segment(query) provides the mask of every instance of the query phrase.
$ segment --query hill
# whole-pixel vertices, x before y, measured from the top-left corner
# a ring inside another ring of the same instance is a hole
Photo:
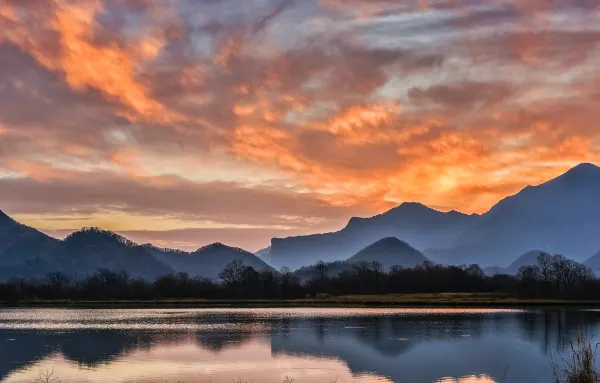
[[[241,260],[246,265],[259,270],[270,268],[267,264],[252,254],[243,250],[226,246],[219,243],[206,246],[192,253],[167,249],[162,249],[149,245],[139,245],[115,233],[97,228],[86,228],[73,233],[63,240],[58,240],[17,222],[4,213],[0,211],[0,280],[6,280],[13,277],[32,279],[44,278],[48,273],[59,271],[74,277],[87,277],[101,268],[119,272],[124,271],[132,277],[153,280],[159,277],[176,272],[185,272],[193,276],[217,279],[219,273],[226,265],[234,260]]]
[[[378,241],[362,250],[353,256],[349,258],[346,262],[350,264],[361,262],[377,262],[381,263],[385,270],[389,270],[393,266],[401,266],[405,268],[413,268],[424,263],[428,260],[423,254],[406,243],[394,237],[389,237]]]
[[[383,238],[390,237],[402,238],[420,249],[436,247],[442,248],[450,245],[456,237],[477,223],[480,217],[476,215],[467,215],[453,211],[446,213],[438,211],[417,203],[405,203],[383,214],[368,218],[352,218],[346,227],[337,232],[285,238],[273,238],[270,252],[271,264],[277,268],[284,266],[295,268],[313,264],[319,260],[329,262],[346,259],[348,255],[353,254]]]
[[[54,251],[54,249],[60,245],[60,241],[50,237],[30,227],[20,224],[0,210],[0,281],[14,276],[29,275],[44,275],[49,268],[48,255]]]
[[[85,228],[70,235],[48,256],[53,265],[61,265],[58,270],[71,275],[84,276],[95,273],[100,267],[114,271],[124,271],[134,278],[141,278],[152,280],[164,275],[173,273],[174,269],[167,264],[157,259],[143,247],[115,233],[97,228]]]
[[[270,266],[253,254],[242,249],[228,246],[221,243],[215,243],[203,247],[192,253],[188,253],[181,251],[166,249],[160,249],[150,245],[145,245],[145,248],[157,259],[167,264],[177,272],[184,272],[193,277],[201,277],[213,279],[218,279],[218,273],[230,263],[237,260],[242,261],[245,266],[252,267],[257,270],[263,270],[272,269]]]

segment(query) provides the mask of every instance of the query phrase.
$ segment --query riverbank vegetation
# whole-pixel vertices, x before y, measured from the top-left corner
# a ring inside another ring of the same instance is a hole
[[[332,304],[453,304],[519,303],[523,301],[545,303],[571,301],[600,301],[600,281],[589,268],[558,255],[542,254],[538,259],[538,265],[521,267],[517,276],[505,275],[486,276],[479,265],[449,266],[427,262],[415,268],[393,267],[387,271],[377,262],[359,262],[338,275],[329,275],[328,264],[320,262],[310,268],[313,273],[306,279],[284,268],[279,273],[271,270],[258,271],[244,265],[238,261],[230,263],[221,273],[218,281],[202,278],[193,278],[184,273],[168,275],[154,281],[132,278],[125,273],[102,269],[87,278],[73,278],[61,273],[53,273],[41,280],[12,279],[0,284],[0,301],[7,302],[42,301],[100,301],[227,302],[254,302],[258,304],[272,302],[304,304],[328,302]]]

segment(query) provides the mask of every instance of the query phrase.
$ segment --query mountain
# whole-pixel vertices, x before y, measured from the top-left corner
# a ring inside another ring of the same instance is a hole
[[[446,213],[440,212],[417,203],[405,203],[387,212],[370,218],[352,218],[346,227],[337,232],[295,237],[273,239],[270,252],[271,264],[275,267],[287,266],[295,269],[315,263],[320,260],[329,262],[337,260],[342,260],[381,239],[388,237],[395,237],[402,238],[419,249],[448,247],[461,234],[477,223],[481,217],[474,215],[468,215],[453,211]]]
[[[181,251],[165,249],[160,249],[150,245],[144,246],[155,258],[167,264],[177,272],[184,272],[193,277],[201,277],[213,279],[218,279],[218,274],[230,263],[237,260],[241,261],[247,266],[252,267],[256,270],[263,270],[272,269],[270,266],[253,254],[242,249],[227,246],[220,243],[214,243],[203,247],[192,253],[188,253]]]
[[[405,268],[413,268],[424,263],[428,260],[423,254],[406,243],[394,237],[389,237],[380,240],[362,250],[347,260],[346,263],[353,264],[360,262],[377,262],[381,263],[385,270],[389,270],[393,266],[401,266]]]
[[[86,228],[69,235],[54,251],[49,258],[55,264],[61,265],[59,270],[68,274],[84,276],[93,274],[100,268],[105,268],[114,271],[125,271],[132,277],[152,280],[164,275],[170,274],[174,272],[173,268],[156,258],[145,248],[115,233],[97,228]]]
[[[34,229],[16,222],[4,213],[0,213],[0,280],[5,280],[12,277],[31,278],[42,278],[51,272],[59,271],[74,276],[86,276],[96,272],[98,268],[105,268],[116,271],[124,271],[134,277],[139,277],[151,279],[161,275],[172,273],[172,269],[164,263],[158,261],[142,248],[130,241],[113,233],[94,228],[81,230],[72,234],[63,241],[52,238]]]
[[[517,259],[507,268],[506,273],[512,275],[516,275],[521,267],[526,266],[533,266],[538,265],[538,257],[544,253],[543,251],[535,250],[534,251],[530,251],[524,254]]]
[[[241,260],[246,265],[262,271],[271,267],[250,252],[216,243],[202,248],[192,253],[167,249],[162,249],[149,245],[139,245],[115,233],[97,228],[86,228],[73,233],[61,241],[48,236],[34,229],[17,222],[0,211],[0,281],[14,277],[27,278],[44,278],[48,273],[58,271],[76,277],[86,277],[103,268],[118,272],[123,271],[128,273],[131,277],[152,280],[162,276],[176,272],[185,272],[191,275],[216,279],[220,271],[233,260]]]
[[[350,263],[343,261],[333,261],[335,262],[326,263],[325,275],[329,277],[336,277],[345,272],[349,272],[353,270],[352,266]],[[319,275],[319,272],[315,266],[316,265],[308,265],[310,266],[305,266],[293,272],[294,277],[296,277],[299,282],[304,283],[309,280]]]
[[[459,235],[450,249],[431,251],[425,254],[439,262],[456,264],[469,263],[478,263],[482,265],[508,265],[507,257],[516,253],[523,253],[533,248],[540,249],[547,252],[567,255],[580,262],[600,248],[600,237],[597,232],[600,225],[600,168],[591,164],[581,164],[559,177],[538,186],[529,186],[517,194],[501,201],[488,212],[479,218],[478,223]]]
[[[517,259],[506,268],[493,266],[485,268],[484,271],[487,275],[492,275],[503,274],[514,275],[518,274],[520,268],[524,266],[534,266],[538,264],[538,257],[546,252],[537,250],[533,250],[526,253],[517,258]]]
[[[600,274],[600,252],[599,252],[584,262],[585,266],[589,267],[596,275]]]
[[[271,248],[270,246],[256,252],[255,255],[262,260],[268,264],[270,264],[270,258],[271,260],[270,252]]]
[[[14,276],[27,275],[31,275],[43,273],[47,270],[48,263],[46,258],[61,242],[34,229],[17,222],[0,210],[0,280],[4,280]]]

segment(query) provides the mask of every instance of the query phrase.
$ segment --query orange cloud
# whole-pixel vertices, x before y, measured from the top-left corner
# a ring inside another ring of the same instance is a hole
[[[277,204],[259,195],[255,200],[271,213],[260,216],[264,224],[282,225],[286,217],[302,216],[302,222],[342,222],[350,212],[376,213],[409,199],[444,209],[479,213],[520,188],[549,179],[579,162],[600,162],[600,133],[593,123],[600,117],[595,101],[600,93],[597,52],[599,39],[593,2],[556,1],[546,2],[498,1],[475,7],[473,1],[320,0],[317,7],[294,1],[242,2],[75,0],[30,1],[0,0],[0,116],[0,172],[18,174],[50,188],[53,183],[66,187],[84,171],[98,182],[117,177],[121,185],[135,186],[147,206],[141,206],[124,190],[80,201],[80,208],[104,206],[117,211],[129,209],[160,214],[195,202],[194,191],[226,193],[229,188],[251,193],[254,187],[279,189]],[[182,178],[194,183],[179,195],[181,205],[156,207],[149,202],[181,187]],[[214,218],[241,219],[231,212],[241,191],[212,212]],[[52,198],[38,194],[39,204],[52,211]],[[296,210],[289,207],[298,199],[311,208]],[[205,190],[203,185],[216,179],[226,183]],[[17,192],[11,188],[11,201],[16,205]],[[89,185],[76,185],[79,190],[91,191]]]
[[[26,17],[20,12],[18,2],[13,5],[7,4],[1,9],[4,21],[1,25],[4,32],[0,36],[28,52],[42,65],[51,70],[62,73],[71,87],[81,91],[91,88],[99,90],[108,97],[116,100],[132,111],[134,117],[140,116],[160,121],[168,121],[179,117],[151,97],[136,77],[137,68],[145,62],[156,58],[165,43],[164,39],[151,35],[139,42],[136,47],[119,45],[116,41],[108,42],[102,45],[93,43],[99,27],[95,19],[103,9],[103,0],[88,0],[76,2],[67,0],[53,0],[47,5],[36,4],[27,9]],[[49,41],[48,35],[56,38]]]

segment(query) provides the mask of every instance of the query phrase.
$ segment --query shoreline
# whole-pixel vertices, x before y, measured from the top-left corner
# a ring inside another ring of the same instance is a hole
[[[328,307],[335,308],[345,307],[352,308],[524,308],[547,307],[569,307],[600,308],[600,301],[592,300],[536,299],[521,299],[510,296],[489,294],[409,294],[405,295],[342,296],[336,297],[278,300],[259,299],[255,300],[233,299],[180,299],[136,300],[99,301],[77,300],[44,300],[0,301],[0,308],[148,308],[299,308],[324,308]]]

